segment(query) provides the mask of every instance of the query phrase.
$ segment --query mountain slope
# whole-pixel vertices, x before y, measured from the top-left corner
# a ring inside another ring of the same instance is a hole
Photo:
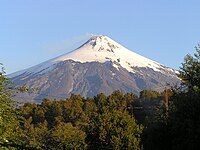
[[[93,36],[84,44],[77,49],[67,54],[55,58],[30,68],[15,73],[10,75],[15,86],[26,85],[31,88],[36,87],[40,89],[35,93],[27,93],[22,96],[26,95],[28,99],[30,98],[41,99],[45,97],[53,98],[64,97],[68,96],[73,93],[80,94],[84,96],[93,96],[101,92],[102,92],[108,95],[115,90],[120,90],[123,92],[131,92],[138,93],[144,89],[148,89],[155,90],[165,86],[166,83],[173,84],[180,82],[176,76],[176,71],[170,68],[164,66],[156,62],[139,55],[127,49],[106,36]]]

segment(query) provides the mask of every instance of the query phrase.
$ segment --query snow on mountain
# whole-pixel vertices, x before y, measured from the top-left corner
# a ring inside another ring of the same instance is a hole
[[[103,63],[107,61],[109,61],[113,62],[113,67],[117,68],[118,70],[119,66],[121,66],[126,69],[130,72],[135,73],[135,67],[139,67],[150,68],[154,70],[155,71],[163,73],[167,71],[169,71],[176,72],[172,69],[164,66],[156,62],[137,54],[129,50],[116,42],[110,38],[106,36],[99,35],[97,36],[93,36],[84,44],[80,47],[73,51],[55,58],[35,66],[28,69],[23,70],[9,75],[10,78],[12,78],[22,74],[26,74],[26,76],[37,74],[42,74],[53,69],[58,63],[64,61],[68,60],[72,60],[77,61],[82,63],[89,62],[98,62]]]
[[[78,48],[71,52],[52,59],[27,69],[9,75],[14,87],[19,87],[25,85],[30,89],[39,89],[36,91],[30,91],[27,93],[17,93],[15,99],[21,102],[29,100],[37,102],[41,102],[43,98],[57,99],[69,97],[72,94],[79,94],[86,97],[93,97],[99,93],[103,93],[109,96],[114,90],[119,90],[123,93],[131,92],[138,94],[144,89],[151,90],[157,90],[161,91],[168,85],[173,86],[180,83],[180,80],[177,78],[176,71],[149,59],[135,53],[131,51],[109,38],[110,37],[99,35],[101,36],[92,36],[88,41]]]
[[[127,49],[113,40],[106,36],[92,36],[91,39],[82,46],[76,50],[72,52],[57,58],[52,61],[57,62],[66,60],[71,59],[76,61],[85,62],[91,62],[95,61],[100,62],[104,62],[108,61],[117,62],[123,67],[130,71],[130,72],[134,72],[135,71],[131,68],[134,67],[147,67],[151,68],[156,71],[161,71],[158,69],[162,67],[161,66],[160,64],[153,61],[137,54]]]

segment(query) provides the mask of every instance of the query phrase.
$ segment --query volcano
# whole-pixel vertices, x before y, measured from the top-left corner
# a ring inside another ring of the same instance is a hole
[[[86,97],[92,97],[99,93],[103,93],[107,95],[111,94],[114,90],[119,90],[124,93],[129,92],[139,94],[139,92],[145,89],[150,90],[157,90],[155,91],[163,90],[168,85],[174,86],[180,82],[177,76],[177,71],[154,61],[137,54],[129,50],[108,37],[101,35],[93,36],[85,43],[73,51],[52,59],[30,68],[19,71],[9,75],[14,87],[25,86],[30,89],[38,89],[36,90],[30,90],[25,93],[18,93],[15,98],[19,101],[24,101],[41,102],[43,98],[58,99],[63,99],[68,97],[72,94],[79,94]]]

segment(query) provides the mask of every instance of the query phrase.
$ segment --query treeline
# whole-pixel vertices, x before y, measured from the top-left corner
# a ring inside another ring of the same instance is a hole
[[[200,60],[200,51],[198,47],[195,56],[187,55],[181,68],[179,76],[182,80],[182,86],[177,89],[171,89],[167,91],[169,98],[169,106],[166,110],[165,99],[165,91],[160,93],[155,91],[151,91],[145,90],[141,92],[139,96],[132,93],[123,94],[119,91],[115,91],[111,95],[107,96],[101,93],[92,98],[85,98],[78,95],[73,95],[69,98],[64,100],[54,100],[44,99],[41,104],[31,104],[27,103],[22,106],[18,106],[11,98],[8,79],[5,77],[3,69],[0,75],[0,149],[17,149],[21,150],[32,149],[38,150],[43,149],[51,150],[80,149],[113,149],[115,150],[124,149],[164,150],[181,150],[200,149]]]
[[[115,91],[109,96],[105,96],[103,93],[99,94],[93,98],[85,98],[78,95],[71,95],[71,97],[65,100],[58,100],[60,101],[46,99],[45,98],[41,104],[26,104],[18,109],[23,121],[22,127],[26,132],[28,138],[26,140],[26,145],[40,149],[141,149],[141,137],[145,122],[148,117],[151,118],[155,111],[156,106],[158,107],[164,105],[163,98],[163,94],[158,92],[145,90],[141,92],[140,97],[131,93],[123,94],[119,91]]]
[[[26,145],[40,149],[124,149],[140,149],[141,135],[143,127],[137,124],[133,116],[129,113],[127,109],[135,102],[136,96],[128,93],[124,95],[118,91],[117,91],[108,97],[101,93],[93,98],[89,98],[85,99],[79,95],[73,95],[69,98],[65,100],[53,101],[46,99],[40,104],[26,104],[19,109],[20,115],[23,121],[22,127],[26,133]]]
[[[11,131],[6,129],[0,133],[8,132],[5,135],[5,141],[1,141],[1,145],[9,148],[24,149],[57,149],[61,150],[68,149],[141,149],[141,135],[143,130],[143,126],[138,124],[134,117],[134,108],[139,101],[138,96],[130,93],[124,94],[118,91],[116,91],[108,97],[103,94],[99,94],[93,98],[85,98],[78,95],[73,95],[69,98],[65,100],[58,100],[60,101],[46,99],[45,98],[41,104],[30,104],[28,103],[14,110],[8,114],[6,114],[8,119],[13,116],[13,120],[7,120],[4,125],[9,125],[9,129],[14,129]]]

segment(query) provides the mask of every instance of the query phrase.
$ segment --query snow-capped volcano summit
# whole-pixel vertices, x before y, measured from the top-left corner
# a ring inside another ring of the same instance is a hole
[[[92,36],[88,41],[78,48],[71,52],[52,59],[30,68],[14,73],[10,75],[15,86],[26,85],[29,87],[37,87],[41,90],[33,96],[33,98],[37,97],[41,97],[41,93],[48,95],[50,93],[59,96],[68,96],[72,93],[76,93],[85,96],[93,96],[101,92],[109,94],[115,90],[120,90],[123,92],[133,92],[137,93],[144,89],[148,89],[155,90],[166,85],[166,83],[174,84],[179,81],[176,75],[176,71],[149,59],[135,53],[122,46],[107,36],[99,35],[97,36]]]
[[[131,72],[135,73],[134,67],[145,67],[153,69],[155,71],[161,72],[163,69],[167,69],[166,67],[156,62],[146,58],[131,51],[116,42],[110,38],[106,36],[100,35],[95,35],[97,36],[92,36],[88,41],[74,51],[68,53],[55,58],[28,69],[23,70],[10,75],[10,77],[14,77],[23,73],[33,74],[37,74],[37,73],[41,74],[54,68],[57,63],[68,60],[72,60],[77,61],[82,63],[89,62],[98,62],[103,63],[107,61],[109,61],[113,62],[113,66],[117,68],[119,67],[119,65]],[[173,71],[175,71],[169,68],[168,68],[169,70]]]
[[[160,71],[160,68],[162,68],[162,65],[144,57],[137,54],[127,49],[121,45],[109,38],[110,37],[99,35],[101,36],[93,36],[84,44],[79,48],[72,52],[65,55],[59,57],[53,60],[55,62],[63,61],[66,60],[71,59],[75,61],[84,62],[90,62],[95,61],[100,62],[104,62],[108,61],[117,62],[123,67],[130,71],[130,72],[134,72],[134,69],[131,67],[148,67],[153,69],[156,71]]]

